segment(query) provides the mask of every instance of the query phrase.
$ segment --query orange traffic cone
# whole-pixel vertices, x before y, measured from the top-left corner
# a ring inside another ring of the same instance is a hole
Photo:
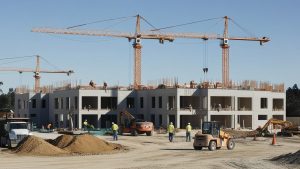
[[[276,145],[276,137],[275,133],[274,133],[272,141],[272,145]]]

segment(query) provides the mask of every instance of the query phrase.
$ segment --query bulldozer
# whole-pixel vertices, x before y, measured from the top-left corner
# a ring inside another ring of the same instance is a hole
[[[202,150],[203,147],[209,147],[207,148],[211,151],[215,151],[217,149],[221,149],[222,146],[226,146],[228,150],[233,150],[235,146],[235,143],[232,136],[219,128],[219,123],[215,121],[210,121],[212,122],[203,122],[202,125],[202,132],[200,131],[195,134],[193,146],[195,150]]]
[[[144,120],[136,119],[132,114],[127,111],[121,111],[119,114],[118,118],[119,132],[122,136],[123,133],[129,133],[133,136],[137,136],[139,134],[145,134],[145,132],[147,136],[153,136],[154,126],[152,122],[148,122]]]

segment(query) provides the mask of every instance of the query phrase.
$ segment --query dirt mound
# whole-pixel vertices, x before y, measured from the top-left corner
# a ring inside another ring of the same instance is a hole
[[[68,146],[72,141],[75,137],[71,135],[62,135],[58,137],[50,142],[52,144],[57,147],[62,148],[64,148]]]
[[[271,159],[273,161],[277,161],[284,164],[300,164],[300,150],[294,153],[290,153],[278,156]]]
[[[55,155],[78,154],[95,154],[108,153],[112,152],[116,150],[121,150],[125,148],[121,145],[117,144],[109,143],[94,136],[85,134],[87,135],[75,135],[77,136],[69,135],[62,135],[53,140],[45,140],[41,138],[34,136],[29,136],[23,139],[13,151],[18,154],[29,155],[43,155],[48,156]]]
[[[28,136],[22,140],[17,146],[14,151],[14,152],[18,154],[29,155],[43,155],[47,156],[56,155],[61,155],[68,154],[68,152],[59,148],[54,146],[41,138],[34,136]]]
[[[121,145],[117,144],[109,143],[94,136],[85,134],[86,135],[71,136],[67,136],[63,135],[56,139],[61,140],[56,143],[57,146],[61,146],[63,149],[72,153],[85,154],[97,154],[111,152],[115,150],[120,150],[124,148]]]

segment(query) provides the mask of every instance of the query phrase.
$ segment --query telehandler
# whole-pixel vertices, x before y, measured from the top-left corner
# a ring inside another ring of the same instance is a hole
[[[207,148],[211,151],[213,151],[217,149],[221,149],[222,146],[226,146],[228,150],[230,150],[234,149],[235,145],[235,142],[233,141],[233,137],[229,134],[221,130],[220,129],[218,122],[214,121],[210,121],[212,122],[203,122],[202,127],[202,133],[201,131],[195,134],[194,141],[193,145],[195,150],[202,150],[203,147],[209,147]]]

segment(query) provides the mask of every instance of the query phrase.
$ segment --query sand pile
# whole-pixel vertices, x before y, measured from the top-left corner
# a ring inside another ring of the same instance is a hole
[[[280,163],[287,164],[300,164],[300,150],[294,153],[290,153],[278,156],[271,159],[273,161],[279,161]]]
[[[67,151],[72,153],[85,154],[97,154],[111,152],[115,150],[120,150],[124,148],[121,145],[117,144],[109,143],[94,136],[85,134],[87,135],[70,136],[72,135],[63,135],[59,137],[53,141],[54,145]]]
[[[49,142],[51,143],[51,144],[62,149],[63,148],[67,147],[72,141],[74,138],[74,136],[70,135],[62,135],[60,136],[55,139]]]
[[[43,155],[47,156],[56,155],[61,155],[68,154],[68,152],[64,150],[54,146],[41,138],[34,136],[28,136],[22,140],[17,146],[14,150],[14,152],[18,154],[29,155]]]
[[[23,139],[14,150],[15,153],[25,155],[46,155],[44,156],[75,154],[95,154],[108,153],[124,149],[122,145],[117,144],[109,143],[94,136],[85,134],[87,135],[75,135],[77,136],[69,135],[62,135],[57,138],[53,140],[44,140],[41,138],[34,136],[29,136]]]

